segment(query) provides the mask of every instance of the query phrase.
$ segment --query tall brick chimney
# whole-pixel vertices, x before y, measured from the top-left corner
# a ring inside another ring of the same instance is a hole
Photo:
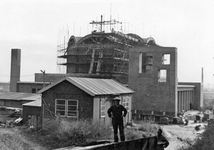
[[[12,49],[11,52],[11,65],[10,80],[10,92],[17,92],[17,82],[20,81],[20,70],[21,66],[20,68],[21,60],[21,49]]]

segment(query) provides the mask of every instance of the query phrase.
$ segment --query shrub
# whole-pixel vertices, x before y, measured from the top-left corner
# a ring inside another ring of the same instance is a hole
[[[129,140],[137,139],[145,137],[150,137],[156,135],[157,131],[157,130],[159,127],[159,125],[153,123],[142,121],[137,121],[139,122],[134,122],[136,123],[136,127],[132,128],[126,128],[125,131],[126,139]]]
[[[138,122],[137,121],[138,126],[138,130],[148,133],[149,133],[149,136],[156,135],[157,131],[159,127],[159,125],[153,123],[142,121]],[[147,136],[146,134],[145,136]]]
[[[142,134],[143,133],[135,129],[128,128],[126,129],[125,130],[125,134],[126,140],[131,140],[138,139],[143,137]]]
[[[105,139],[110,139],[110,130],[109,126],[102,125],[98,123],[93,123],[89,120],[72,121],[66,120],[57,121],[53,120],[54,121],[49,121],[52,123],[46,123],[47,126],[47,124],[50,125],[46,127],[45,131],[46,131],[50,134],[48,138],[51,140],[62,142],[59,145],[63,144],[68,145],[77,145],[98,140]]]

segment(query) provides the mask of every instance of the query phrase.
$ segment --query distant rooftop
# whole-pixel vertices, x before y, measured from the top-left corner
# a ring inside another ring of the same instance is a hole
[[[9,92],[10,84],[9,82],[0,82],[0,92]]]
[[[16,101],[21,100],[37,100],[41,98],[41,95],[40,94],[26,93],[10,92],[0,92],[0,99],[3,100],[18,100]]]

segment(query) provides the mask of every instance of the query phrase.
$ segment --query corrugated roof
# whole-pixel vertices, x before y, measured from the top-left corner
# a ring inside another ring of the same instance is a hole
[[[12,92],[0,92],[0,99],[3,100],[37,100],[40,96],[41,98],[40,94],[26,93]]]
[[[16,83],[23,84],[44,84],[44,82],[23,82],[19,81]],[[45,82],[45,84],[50,84],[50,82]]]
[[[35,101],[23,104],[23,106],[30,106],[37,107],[41,107],[41,98],[37,100],[35,100]]]
[[[26,97],[24,97],[20,100],[35,100],[36,101],[37,100],[41,100],[41,94],[35,94],[37,95],[34,94]]]
[[[192,85],[177,85],[178,88],[194,88],[196,86]]]
[[[134,91],[124,86],[118,82],[112,79],[101,79],[89,78],[71,77],[67,77],[46,87],[39,91],[39,93],[42,93],[47,90],[60,83],[65,80],[73,84],[87,93],[92,96],[99,95],[108,95],[125,94],[134,93]]]

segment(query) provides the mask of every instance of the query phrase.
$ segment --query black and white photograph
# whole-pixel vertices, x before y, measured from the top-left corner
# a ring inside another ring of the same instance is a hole
[[[10,0],[0,0],[0,7],[0,150],[214,150],[214,51],[214,0],[108,0]]]

